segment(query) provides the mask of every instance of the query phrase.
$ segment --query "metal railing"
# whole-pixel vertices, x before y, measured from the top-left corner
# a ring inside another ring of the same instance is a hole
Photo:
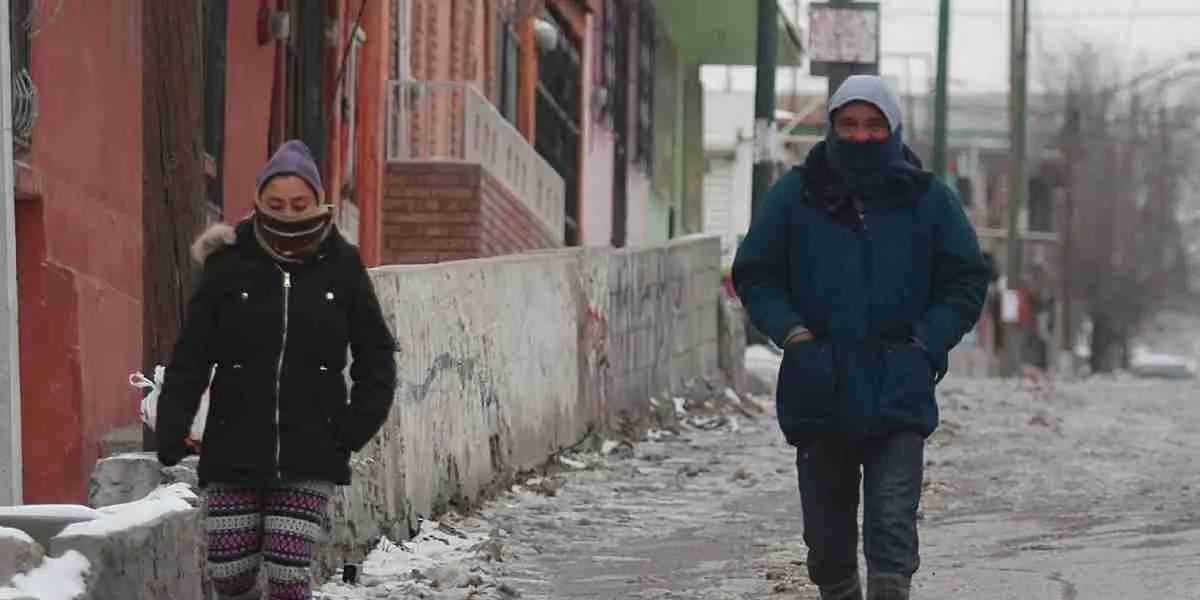
[[[546,225],[557,241],[562,241],[565,216],[565,182],[553,168],[472,84],[460,82],[421,81],[393,81],[389,90],[386,139],[386,154],[389,162],[420,161],[454,161],[478,164],[503,185]]]

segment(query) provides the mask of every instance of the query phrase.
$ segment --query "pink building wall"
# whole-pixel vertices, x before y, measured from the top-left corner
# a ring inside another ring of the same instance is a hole
[[[612,228],[612,215],[614,148],[613,134],[601,125],[593,125],[588,128],[590,130],[585,151],[585,166],[583,179],[582,236],[582,244],[586,246],[607,246],[611,244]]]
[[[647,218],[649,208],[648,204],[651,200],[651,179],[638,167],[631,165],[628,171],[627,193],[628,213],[628,246],[640,246],[650,243]]]

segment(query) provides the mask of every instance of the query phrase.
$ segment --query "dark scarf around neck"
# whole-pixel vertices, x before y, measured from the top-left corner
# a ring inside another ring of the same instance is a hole
[[[836,140],[831,137],[811,148],[804,164],[804,201],[823,211],[834,220],[852,230],[859,231],[863,228],[862,214],[873,210],[907,204],[914,205],[927,190],[933,178],[932,174],[922,170],[919,158],[905,145],[897,140],[894,149],[883,147],[883,143],[859,145]]]

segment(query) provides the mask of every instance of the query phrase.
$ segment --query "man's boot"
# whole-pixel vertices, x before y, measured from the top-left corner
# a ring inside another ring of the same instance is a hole
[[[837,584],[826,586],[820,586],[820,596],[821,600],[862,600],[863,597],[862,586],[857,572],[853,577],[847,579]]]
[[[911,583],[910,578],[900,575],[881,574],[879,575],[869,575],[868,580],[868,587],[867,600],[908,600],[910,596],[910,589]]]

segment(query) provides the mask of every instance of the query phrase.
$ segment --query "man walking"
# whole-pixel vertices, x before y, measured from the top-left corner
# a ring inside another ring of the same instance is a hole
[[[770,190],[733,263],[733,281],[753,324],[785,350],[777,386],[777,416],[787,442],[796,447],[809,575],[826,600],[862,599],[857,557],[859,492],[862,485],[864,552],[868,568],[868,600],[908,599],[911,579],[919,564],[917,513],[922,488],[924,442],[939,423],[934,389],[947,370],[948,354],[979,318],[990,278],[976,236],[953,192],[926,171],[903,143],[900,104],[879,76],[853,76],[831,97],[827,138],[812,149],[802,166],[792,169]]]

